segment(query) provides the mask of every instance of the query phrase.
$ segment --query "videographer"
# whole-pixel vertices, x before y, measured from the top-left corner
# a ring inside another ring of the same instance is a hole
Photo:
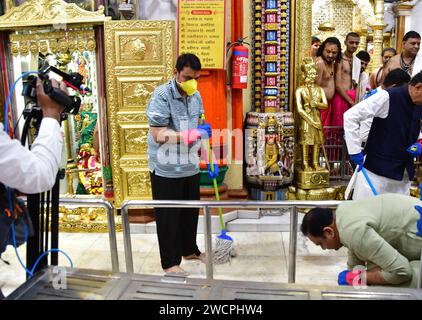
[[[44,192],[52,188],[55,183],[61,157],[63,139],[60,128],[60,115],[64,108],[45,94],[42,81],[37,79],[36,88],[38,103],[42,110],[43,117],[38,134],[30,150],[22,145],[17,139],[11,139],[3,129],[3,125],[0,124],[0,182],[9,187],[19,190],[20,192],[32,194]],[[67,92],[66,84],[52,80],[53,86]]]

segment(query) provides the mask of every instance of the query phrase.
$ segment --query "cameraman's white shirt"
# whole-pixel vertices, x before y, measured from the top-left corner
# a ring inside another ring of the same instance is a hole
[[[38,135],[32,145],[31,150],[21,145],[20,141],[11,139],[3,129],[3,125],[0,123],[0,182],[7,186],[18,190],[24,193],[34,194],[46,191],[52,188],[55,182],[58,171],[61,158],[63,139],[58,121],[52,118],[43,118]]]

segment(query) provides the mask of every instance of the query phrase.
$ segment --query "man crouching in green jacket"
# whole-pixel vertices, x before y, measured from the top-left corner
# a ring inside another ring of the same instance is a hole
[[[395,194],[386,194],[360,200],[343,202],[336,210],[325,208],[314,208],[305,215],[300,230],[315,244],[324,249],[332,249],[337,250],[343,246],[348,247],[348,269],[340,273],[338,279],[339,285],[360,285],[365,283],[365,275],[367,285],[389,285],[411,287],[417,287],[420,261],[422,246],[422,202],[418,199],[407,196]],[[366,268],[367,272],[361,272]]]

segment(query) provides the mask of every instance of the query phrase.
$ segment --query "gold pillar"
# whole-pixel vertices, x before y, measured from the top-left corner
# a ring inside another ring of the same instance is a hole
[[[403,39],[405,32],[405,16],[397,16],[396,21],[396,46],[397,52],[401,52],[402,50],[402,42],[401,40]]]
[[[385,24],[384,9],[384,0],[376,0],[374,8],[375,18],[375,23],[372,25],[373,33],[374,52],[373,57],[373,65],[376,66],[382,65],[382,58],[381,56],[383,48],[384,36],[384,30],[386,26]]]
[[[76,164],[72,156],[71,145],[71,139],[70,134],[71,130],[69,120],[64,120],[63,123],[64,132],[66,144],[66,149],[67,163],[66,170],[67,174],[68,190],[68,194],[72,194],[71,195],[75,194],[75,191],[73,185],[73,175],[72,170],[76,168],[77,168]]]
[[[365,51],[367,51],[367,45],[368,31],[367,27],[363,26],[362,27],[359,32],[360,38],[360,42],[359,47],[357,51],[358,52],[362,50]]]
[[[5,12],[8,12],[12,7],[13,9],[14,5],[13,0],[6,0],[5,3]]]
[[[411,14],[411,12],[414,6],[410,4],[404,4],[399,4],[394,7],[393,11],[395,12],[396,16],[396,46],[397,52],[401,52],[402,50],[402,40],[406,32],[406,20]]]
[[[312,0],[294,0],[290,3],[295,9],[295,17],[294,44],[291,44],[291,48],[295,48],[295,50],[291,50],[292,54],[294,51],[294,60],[292,55],[291,58],[291,65],[295,65],[295,72],[293,76],[294,76],[294,80],[290,81],[294,84],[294,88],[298,87],[300,83],[300,68],[301,62],[309,50],[310,44],[310,37],[312,34]],[[290,88],[293,88],[292,84]],[[292,97],[295,94],[291,94]]]

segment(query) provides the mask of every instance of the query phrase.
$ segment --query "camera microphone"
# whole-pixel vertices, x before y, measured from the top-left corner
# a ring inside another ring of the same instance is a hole
[[[63,77],[63,82],[69,87],[76,91],[80,92],[81,94],[92,93],[92,90],[85,85],[83,81],[84,77],[80,74],[76,72],[75,72],[68,74],[52,66],[48,66],[48,70],[53,72]]]
[[[74,90],[79,92],[83,94],[88,93],[92,93],[92,90],[84,84],[83,83],[79,85],[79,88],[78,88],[76,83],[72,83],[68,81],[63,78],[63,81],[66,85]]]
[[[84,84],[82,84],[79,89],[80,89],[80,91],[88,93],[92,93],[92,90]]]

